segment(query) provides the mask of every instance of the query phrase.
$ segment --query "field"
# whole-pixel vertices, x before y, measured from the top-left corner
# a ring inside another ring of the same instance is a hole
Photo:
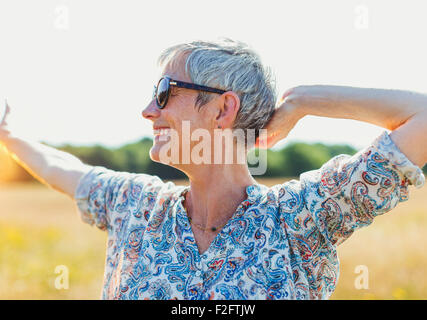
[[[106,235],[97,229],[81,222],[74,203],[70,198],[37,183],[0,185],[0,299],[99,299],[101,290],[104,266]],[[427,186],[419,190],[412,188],[409,201],[401,204],[391,212],[377,218],[372,225],[359,231],[338,248],[341,265],[341,273],[337,288],[331,299],[427,299]],[[56,275],[55,270],[56,266],[66,266],[69,272],[69,289],[56,289],[57,277],[66,275],[61,271]],[[369,288],[357,286],[357,280],[361,274],[354,272],[363,265],[364,282]],[[281,181],[271,179],[258,181],[269,186]]]

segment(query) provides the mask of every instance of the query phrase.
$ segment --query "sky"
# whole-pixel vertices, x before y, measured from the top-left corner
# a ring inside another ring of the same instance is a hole
[[[151,122],[142,118],[141,112],[150,101],[153,87],[157,79],[156,60],[162,49],[181,42],[229,37],[246,42],[259,53],[265,65],[272,67],[276,76],[279,95],[294,86],[316,84],[343,85],[362,87],[399,89],[426,92],[427,76],[427,44],[425,40],[427,25],[425,1],[336,0],[310,1],[305,0],[291,1],[263,0],[172,1],[42,0],[37,1],[1,0],[0,5],[0,104],[7,98],[12,110],[9,122],[14,132],[30,138],[55,144],[70,143],[82,145],[99,144],[113,147],[138,140],[144,136],[153,137]],[[346,143],[360,148],[372,142],[384,129],[373,125],[351,120],[332,119],[308,116],[301,120],[290,134],[278,147],[294,141],[333,143]]]

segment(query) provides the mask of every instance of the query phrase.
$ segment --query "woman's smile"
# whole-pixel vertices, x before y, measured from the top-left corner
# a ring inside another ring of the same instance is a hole
[[[164,138],[169,136],[170,134],[171,128],[165,127],[158,127],[160,128],[153,129],[153,133],[156,141],[160,140],[160,138],[162,138],[161,140],[164,140]]]

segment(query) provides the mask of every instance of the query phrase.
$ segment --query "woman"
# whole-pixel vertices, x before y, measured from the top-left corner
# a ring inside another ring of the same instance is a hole
[[[333,86],[301,86],[291,89],[283,95],[279,106],[275,108],[276,96],[270,74],[262,65],[258,56],[243,43],[226,39],[218,42],[192,42],[165,49],[159,60],[162,73],[152,100],[143,111],[142,116],[152,122],[155,136],[150,155],[153,160],[169,164],[181,170],[189,177],[190,185],[185,187],[163,182],[156,176],[113,171],[105,168],[87,166],[69,154],[14,136],[4,121],[0,128],[1,140],[23,165],[41,181],[75,199],[83,220],[108,232],[106,267],[102,297],[106,299],[326,299],[335,289],[339,268],[336,248],[357,229],[370,224],[374,217],[389,211],[408,197],[408,185],[423,186],[424,177],[420,169],[427,161],[427,96],[407,91],[370,89]],[[252,177],[245,161],[213,161],[218,153],[237,157],[248,152],[254,145],[250,132],[254,132],[259,145],[270,147],[285,137],[295,124],[306,115],[353,119],[372,123],[391,130],[391,134],[384,133],[354,156],[340,155],[330,160],[319,169],[301,174],[300,179],[269,187],[258,184]],[[237,142],[234,135],[223,135],[218,143],[216,132],[241,132]],[[261,128],[267,128],[267,140],[260,138]],[[201,148],[195,136],[206,140]],[[199,161],[200,150],[205,161]]]

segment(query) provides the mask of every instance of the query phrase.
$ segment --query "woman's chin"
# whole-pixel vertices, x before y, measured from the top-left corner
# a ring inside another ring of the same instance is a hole
[[[150,150],[149,154],[152,161],[159,162],[160,162],[160,151],[158,147],[159,146],[153,145]]]
[[[172,165],[173,163],[171,159],[169,159],[169,157],[165,155],[165,151],[164,149],[162,153],[161,151],[162,145],[164,148],[164,145],[160,143],[155,143],[150,150],[150,157],[152,161],[161,163],[167,165]]]

